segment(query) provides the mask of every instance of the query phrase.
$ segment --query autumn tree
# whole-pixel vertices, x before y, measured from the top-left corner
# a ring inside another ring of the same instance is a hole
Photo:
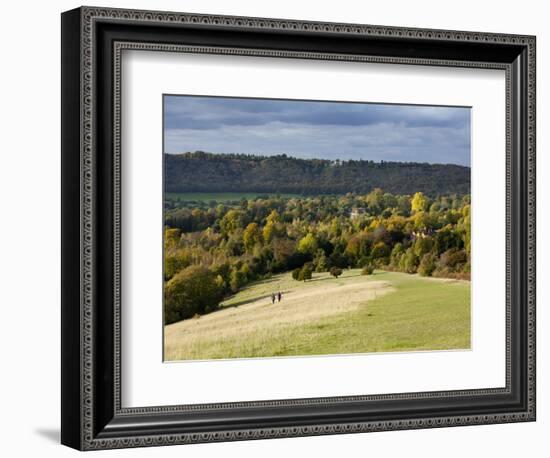
[[[164,244],[166,249],[168,249],[173,248],[177,246],[181,235],[181,230],[177,228],[166,228],[164,232]]]
[[[421,192],[416,192],[418,193],[415,193],[411,201],[411,208],[412,212],[417,212],[424,211],[427,209],[428,205],[428,200],[426,196]]]
[[[240,287],[244,285],[246,281],[246,276],[241,270],[237,269],[233,269],[231,272],[230,277],[230,285],[231,291],[235,293],[236,292],[240,289]]]
[[[418,192],[413,195],[396,195],[375,188],[367,194],[323,195],[292,197],[263,197],[218,201],[213,198],[209,201],[186,201],[183,196],[168,197],[165,204],[164,259],[164,276],[167,301],[166,312],[167,319],[182,319],[188,312],[181,313],[175,306],[177,297],[176,280],[186,271],[184,284],[191,281],[187,278],[190,266],[205,269],[213,275],[213,283],[221,295],[234,293],[250,282],[266,278],[273,274],[292,271],[293,279],[309,280],[308,270],[329,273],[338,278],[344,268],[357,267],[367,271],[373,267],[430,276],[469,278],[471,241],[470,196],[455,194],[436,197]],[[365,213],[359,218],[349,218],[352,208],[365,208]]]
[[[365,200],[367,204],[370,211],[374,213],[378,213],[382,211],[384,207],[384,192],[379,188],[375,188],[366,196]]]
[[[242,228],[244,224],[243,212],[235,209],[231,209],[226,213],[220,221],[220,227],[223,233],[228,234],[234,231],[239,228]]]
[[[254,222],[247,225],[243,233],[243,242],[246,250],[251,251],[255,245],[262,242],[262,232],[259,227],[257,223]]]
[[[302,253],[307,253],[313,255],[315,254],[318,248],[318,243],[314,235],[310,232],[298,242],[298,251]]]

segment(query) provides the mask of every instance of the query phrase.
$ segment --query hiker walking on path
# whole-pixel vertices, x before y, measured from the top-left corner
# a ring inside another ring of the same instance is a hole
[[[278,298],[278,302],[281,302],[282,296],[281,292],[279,291],[277,296]]]
[[[276,296],[275,298],[275,293],[272,293],[271,296],[272,304],[274,304],[275,300]]]

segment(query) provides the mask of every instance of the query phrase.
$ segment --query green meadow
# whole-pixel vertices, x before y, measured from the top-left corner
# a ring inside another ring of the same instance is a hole
[[[184,320],[165,326],[165,360],[213,359],[384,352],[470,349],[470,281],[421,277],[417,275],[376,270],[373,275],[361,275],[361,269],[348,269],[337,279],[326,273],[314,273],[311,280],[300,282],[293,280],[289,272],[272,276],[268,279],[249,284],[224,302],[219,310],[202,316]],[[282,301],[272,303],[272,293],[282,292]]]

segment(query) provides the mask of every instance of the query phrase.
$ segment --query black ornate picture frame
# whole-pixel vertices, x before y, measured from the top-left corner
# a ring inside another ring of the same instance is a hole
[[[514,422],[535,421],[535,37],[530,36],[237,17],[82,7],[62,14],[62,444],[82,450],[316,435]],[[506,71],[506,154],[507,158],[506,271],[506,387],[486,389],[226,403],[127,408],[121,406],[120,221],[120,116],[121,52],[125,49],[367,62],[473,68],[494,68]]]

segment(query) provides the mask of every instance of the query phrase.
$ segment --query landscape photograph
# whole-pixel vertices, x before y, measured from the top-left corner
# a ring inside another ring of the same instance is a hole
[[[163,105],[163,352],[165,361],[214,360],[221,359],[337,355],[382,352],[465,350],[471,349],[471,271],[470,107],[462,107],[184,95],[163,95]]]

